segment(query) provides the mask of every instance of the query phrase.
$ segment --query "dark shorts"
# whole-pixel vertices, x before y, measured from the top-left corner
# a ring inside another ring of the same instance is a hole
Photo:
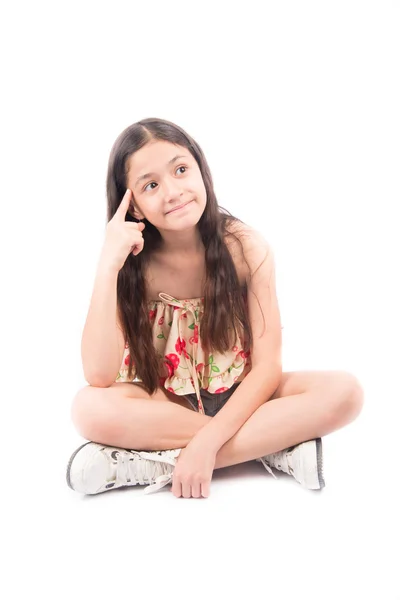
[[[234,383],[232,387],[224,392],[217,394],[210,393],[206,390],[202,389],[201,388],[200,393],[206,416],[215,416],[219,410],[223,407],[235,391],[241,382],[237,382],[239,383]],[[188,401],[194,410],[198,412],[198,402],[197,397],[195,392],[191,394],[187,394],[184,396]]]

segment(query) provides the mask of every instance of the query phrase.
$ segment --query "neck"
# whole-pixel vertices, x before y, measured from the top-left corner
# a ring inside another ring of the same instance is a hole
[[[173,232],[175,231],[164,232],[160,232],[162,239],[162,243],[160,247],[160,252],[171,255],[198,255],[204,253],[204,246],[199,231],[196,229],[195,231]]]

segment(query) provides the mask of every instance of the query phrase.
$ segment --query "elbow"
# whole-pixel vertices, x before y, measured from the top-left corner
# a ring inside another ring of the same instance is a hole
[[[89,385],[93,387],[106,388],[110,387],[115,382],[116,377],[112,379],[109,377],[103,375],[105,374],[88,374],[84,373],[84,377],[86,381]]]

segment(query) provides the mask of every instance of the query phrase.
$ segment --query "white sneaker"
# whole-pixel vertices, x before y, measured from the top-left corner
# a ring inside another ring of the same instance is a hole
[[[158,451],[139,451],[108,446],[92,442],[87,442],[78,448],[72,455],[68,463],[66,476],[69,487],[77,492],[85,494],[96,494],[122,487],[138,485],[147,485],[144,491],[145,494],[151,493],[160,489],[172,481],[172,474],[181,449],[177,449]]]
[[[325,485],[323,474],[322,442],[320,437],[316,439],[304,442],[287,449],[256,459],[257,462],[261,462],[267,470],[276,478],[270,467],[280,470],[291,475],[304,487],[308,489],[322,489]]]

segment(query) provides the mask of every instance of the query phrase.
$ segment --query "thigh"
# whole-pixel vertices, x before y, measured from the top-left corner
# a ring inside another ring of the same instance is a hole
[[[344,380],[353,377],[350,373],[343,371],[330,370],[326,371],[311,371],[301,371],[283,372],[281,380],[278,387],[270,398],[270,400],[287,396],[299,394],[306,392],[317,387],[323,388],[327,386],[330,388],[337,385],[342,385]]]
[[[166,402],[173,402],[191,410],[186,398],[158,389],[150,396],[139,382],[113,382],[109,387],[99,387],[88,385],[80,389],[73,399],[71,407],[71,418],[78,432],[84,437],[90,440],[94,432],[103,431],[105,427],[108,431],[111,426],[119,427],[121,423],[126,421],[127,409],[130,405],[134,405],[136,399],[140,411],[148,401],[150,404],[152,400],[160,400]],[[133,410],[132,415],[137,413]]]
[[[149,395],[141,382],[115,382],[107,389],[116,388],[128,397],[135,398],[142,398],[169,401],[191,409],[191,405],[184,396],[179,396],[163,388],[158,388],[153,395]]]

